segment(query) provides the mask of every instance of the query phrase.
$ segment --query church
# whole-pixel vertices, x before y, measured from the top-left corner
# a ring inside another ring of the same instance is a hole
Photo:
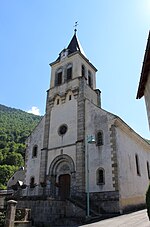
[[[93,211],[98,214],[103,213],[121,213],[134,208],[143,207],[145,204],[145,194],[149,184],[150,178],[150,146],[148,142],[139,135],[119,117],[105,110],[101,106],[101,91],[96,88],[96,74],[97,70],[93,64],[87,58],[79,42],[75,29],[73,36],[67,47],[60,52],[58,58],[50,64],[51,68],[50,86],[47,92],[46,109],[45,115],[37,126],[27,139],[26,157],[25,162],[25,182],[26,188],[21,190],[23,197],[35,197],[49,199],[64,201],[70,201],[78,206],[82,203],[88,213]]]

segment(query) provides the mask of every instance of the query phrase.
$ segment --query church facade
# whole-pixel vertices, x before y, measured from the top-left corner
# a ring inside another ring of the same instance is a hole
[[[39,196],[44,195],[50,198],[56,198],[61,200],[72,199],[72,201],[79,201],[85,203],[87,194],[89,193],[90,206],[98,213],[104,212],[121,213],[125,210],[145,204],[145,195],[150,179],[150,145],[139,135],[132,129],[119,117],[101,108],[101,92],[96,87],[96,74],[97,70],[85,55],[75,32],[67,48],[62,50],[57,59],[50,64],[51,70],[50,88],[47,92],[46,109],[45,115],[41,121],[28,138],[27,143],[25,167],[25,184],[28,186],[23,191],[24,196]]]

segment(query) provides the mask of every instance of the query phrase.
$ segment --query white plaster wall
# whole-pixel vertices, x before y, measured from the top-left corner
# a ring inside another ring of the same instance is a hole
[[[149,130],[150,128],[150,74],[149,72],[148,79],[146,85],[144,94],[146,106],[148,119],[149,125]]]
[[[43,144],[44,128],[45,118],[44,116],[38,125],[35,129],[31,134],[28,139],[27,143],[26,156],[26,167],[25,180],[25,184],[29,185],[30,183],[30,179],[32,176],[35,177],[35,183],[39,184],[39,175],[40,167],[41,149],[43,148]],[[32,158],[32,152],[34,145],[37,145],[38,147],[37,157]]]
[[[89,170],[90,191],[91,192],[93,192],[114,191],[112,179],[111,155],[110,140],[109,123],[110,125],[111,118],[107,112],[97,107],[91,103],[87,100],[86,101],[86,105],[85,128],[86,136],[89,135],[96,135],[96,133],[100,130],[104,131],[103,132],[104,138],[104,143],[105,144],[100,147],[96,146],[96,144],[88,144],[89,160],[90,172]],[[103,185],[97,185],[96,178],[96,170],[101,167],[105,170],[105,184]]]
[[[128,198],[141,196],[145,196],[146,191],[149,184],[148,174],[147,169],[147,161],[148,161],[150,165],[150,146],[145,142],[143,142],[143,140],[140,136],[136,135],[137,136],[133,135],[136,133],[129,129],[127,133],[118,127],[116,128],[117,142],[117,151],[119,167],[119,182],[120,192],[121,198]],[[141,175],[137,175],[136,165],[135,158],[135,154],[137,154],[139,158],[140,171]]]
[[[77,103],[76,98],[75,100],[72,94],[72,99],[70,100],[66,99],[65,102],[66,103],[60,103],[58,106],[57,104],[52,108],[50,122],[50,131],[49,136],[50,134],[49,141],[49,149],[60,147],[71,144],[75,143],[77,139]],[[67,133],[62,136],[59,135],[58,132],[59,127],[65,123],[68,127]]]
[[[76,77],[76,79],[68,81],[68,82],[63,84],[60,86],[52,87],[54,88],[50,89],[49,94],[49,98],[51,98],[55,96],[57,95],[55,94],[60,95],[65,94],[67,91],[72,90],[73,90],[79,87],[79,81]]]
[[[94,104],[97,105],[97,96],[96,92],[87,85],[85,87],[85,97]]]
[[[72,146],[65,147],[63,148],[63,152],[62,152],[62,148],[58,148],[51,150],[48,151],[48,160],[47,171],[47,175],[49,174],[49,170],[51,163],[55,158],[63,153],[64,154],[65,154],[71,157],[74,162],[74,163],[76,167],[76,145],[72,145]]]

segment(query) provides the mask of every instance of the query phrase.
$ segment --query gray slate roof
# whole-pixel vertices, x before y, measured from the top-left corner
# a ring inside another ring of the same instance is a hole
[[[142,69],[141,74],[139,85],[137,93],[137,97],[135,98],[139,99],[143,97],[144,95],[145,88],[148,78],[150,67],[150,30],[149,33],[147,44],[145,53],[144,58]]]

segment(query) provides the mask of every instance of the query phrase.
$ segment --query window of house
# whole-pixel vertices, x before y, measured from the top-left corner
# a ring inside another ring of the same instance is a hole
[[[32,177],[30,179],[30,186],[31,188],[35,186],[35,179],[36,178]]]
[[[96,142],[97,146],[99,146],[103,145],[103,132],[101,131],[100,130],[97,134]]]
[[[37,157],[38,147],[36,144],[33,148],[32,153],[32,158],[33,158]]]
[[[70,63],[67,67],[67,81],[71,79],[72,79],[72,65]]]
[[[88,84],[92,89],[92,75],[90,71],[88,71]]]
[[[99,168],[97,171],[96,176],[97,180],[97,184],[105,184],[105,172],[103,168]]]
[[[71,100],[72,96],[70,94],[69,97],[69,102]]]
[[[140,172],[139,159],[138,155],[136,153],[135,157],[136,167],[137,175],[141,176],[140,175]]]
[[[57,75],[57,85],[60,85],[62,82],[62,72],[59,72]]]
[[[57,99],[57,105],[59,105],[59,99]]]
[[[62,84],[62,69],[59,69],[56,74],[55,83],[56,87],[57,86]]]
[[[81,72],[82,76],[85,76],[85,67],[86,66],[82,65],[82,71]]]
[[[150,179],[150,171],[149,166],[149,162],[147,160],[147,167],[148,179]]]

